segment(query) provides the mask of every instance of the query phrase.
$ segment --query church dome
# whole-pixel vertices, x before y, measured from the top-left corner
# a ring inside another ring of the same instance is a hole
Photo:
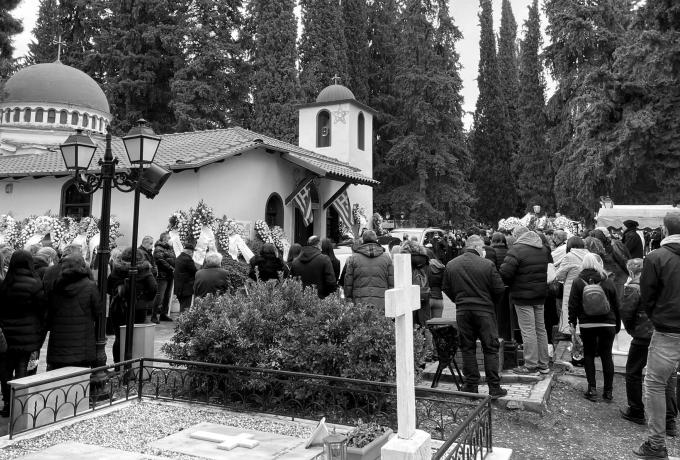
[[[344,100],[351,99],[356,99],[354,95],[351,90],[344,86],[339,84],[332,84],[323,89],[319,94],[316,99],[316,103],[325,102],[331,102]]]
[[[58,62],[37,64],[22,69],[15,73],[5,84],[6,97],[2,104],[16,104],[20,105],[37,104],[65,104],[82,108],[92,109],[109,114],[109,103],[104,93],[97,83],[86,73]]]

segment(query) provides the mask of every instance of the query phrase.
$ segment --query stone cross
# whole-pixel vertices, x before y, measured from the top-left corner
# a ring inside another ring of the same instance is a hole
[[[416,430],[414,368],[413,327],[412,311],[420,309],[420,286],[412,284],[411,254],[395,254],[393,259],[394,273],[394,288],[385,291],[385,313],[387,317],[395,318],[396,359],[397,391],[398,437],[402,439],[411,439]]]
[[[62,46],[66,47],[66,42],[62,41],[62,37],[60,33],[57,40],[53,40],[52,44],[54,44],[58,45],[58,50],[57,61],[60,61]]]
[[[205,431],[196,431],[189,435],[191,438],[201,440],[219,443],[216,448],[223,450],[231,450],[237,447],[242,447],[251,449],[259,445],[259,441],[252,439],[255,435],[247,433],[243,433],[233,436]]]
[[[331,79],[335,83],[333,84],[338,85],[340,81],[340,77],[336,73]]]

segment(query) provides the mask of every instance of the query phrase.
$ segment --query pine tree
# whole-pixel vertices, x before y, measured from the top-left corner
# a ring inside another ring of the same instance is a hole
[[[369,66],[368,17],[368,6],[366,0],[345,0],[342,4],[343,8],[344,28],[344,35],[347,45],[347,50],[348,74],[346,80],[346,84],[352,91],[357,99],[365,104],[368,100],[368,83],[366,77],[366,72]]]
[[[619,84],[612,72],[615,52],[620,45],[633,16],[633,2],[629,0],[605,0],[598,2],[566,2],[562,0],[548,0],[545,5],[551,42],[545,49],[546,63],[558,85],[557,93],[548,101],[548,140],[555,171],[555,197],[560,211],[573,217],[592,217],[601,195],[609,195],[616,199],[623,183],[619,181],[623,157],[607,136],[621,115],[615,89]]]
[[[4,80],[10,76],[14,69],[13,53],[14,49],[12,36],[21,33],[23,29],[21,22],[13,17],[10,13],[13,9],[17,7],[21,0],[5,0],[0,3],[0,80]]]
[[[187,29],[186,19],[187,11],[186,3],[178,0],[107,0],[111,14],[106,20],[107,24],[98,42],[98,57],[106,71],[105,89],[111,106],[116,131],[126,133],[140,117],[146,119],[157,133],[172,132],[176,125],[176,119],[170,105],[172,95],[170,82],[176,72],[184,66],[184,59],[181,48]]]
[[[57,50],[58,46],[55,42],[61,34],[62,30],[59,11],[59,4],[57,0],[40,0],[37,20],[33,32],[34,40],[28,44],[29,52],[27,58],[28,62],[32,64],[52,62],[57,59]]]
[[[340,2],[336,0],[300,0],[303,30],[298,50],[300,62],[300,83],[302,102],[313,102],[320,91],[325,87],[332,83],[332,77],[337,74],[345,83],[348,75],[347,54],[347,45],[344,34],[344,24]]]
[[[480,38],[480,56],[478,80],[479,94],[474,115],[473,130],[469,138],[470,150],[475,163],[472,176],[475,184],[478,200],[475,212],[479,219],[491,223],[514,213],[516,204],[515,188],[510,172],[512,139],[507,128],[505,104],[501,91],[500,77],[496,53],[491,0],[480,0],[481,11],[479,16],[481,29]]]
[[[515,164],[518,193],[525,210],[538,203],[548,212],[554,212],[555,205],[552,192],[553,178],[550,155],[546,148],[545,138],[546,134],[545,103],[545,84],[540,56],[541,44],[541,33],[538,0],[534,0],[533,4],[529,7],[529,14],[524,26],[525,34],[521,44],[519,78],[519,101],[518,113],[520,137],[518,154]]]
[[[458,73],[458,56],[455,51],[455,42],[462,36],[450,18],[446,2],[423,2],[419,0],[408,0],[401,15],[400,47],[402,54],[397,66],[395,81],[396,95],[401,101],[401,110],[392,122],[397,135],[385,161],[393,166],[395,172],[387,183],[381,185],[383,192],[377,202],[377,208],[400,206],[393,212],[408,211],[409,217],[422,226],[447,219],[465,219],[468,215],[471,202],[470,185],[467,180],[468,158],[463,137],[461,83]]]
[[[498,66],[500,75],[501,93],[504,100],[506,111],[506,126],[512,139],[511,159],[515,159],[517,155],[519,144],[520,131],[518,114],[519,94],[518,84],[519,80],[518,73],[517,44],[517,26],[509,0],[503,0],[502,5],[501,21],[498,45]],[[515,175],[519,171],[515,171]]]
[[[253,76],[252,85],[253,107],[253,130],[288,142],[295,142],[297,138],[297,111],[295,107],[298,91],[296,63],[296,50],[297,22],[294,12],[295,0],[252,0],[250,7],[251,16],[255,27],[253,45]]]
[[[188,131],[221,128],[233,125],[248,126],[250,117],[248,64],[245,60],[244,42],[248,37],[243,33],[244,19],[240,11],[243,5],[241,0],[195,0],[190,4],[188,27],[186,39],[183,43],[185,65],[177,70],[171,80],[172,100],[171,105],[176,121],[175,131]]]

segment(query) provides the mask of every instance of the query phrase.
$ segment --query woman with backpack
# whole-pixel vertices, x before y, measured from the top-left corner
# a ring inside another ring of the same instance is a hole
[[[613,388],[614,366],[612,355],[612,349],[615,336],[620,330],[619,298],[614,283],[608,278],[603,266],[601,258],[595,254],[589,253],[584,256],[579,276],[573,281],[569,299],[569,322],[572,334],[578,323],[583,343],[584,365],[588,384],[588,388],[584,395],[587,399],[597,402],[595,362],[595,355],[599,354],[602,364],[604,380],[603,395],[604,400],[610,403],[613,399]]]

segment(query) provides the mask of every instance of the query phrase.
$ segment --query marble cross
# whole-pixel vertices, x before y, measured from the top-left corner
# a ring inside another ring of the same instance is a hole
[[[243,433],[233,436],[205,431],[197,431],[189,434],[189,438],[219,443],[216,448],[223,450],[231,450],[237,447],[242,447],[251,449],[259,445],[259,441],[252,439],[255,435],[247,433]]]
[[[416,422],[415,403],[413,330],[412,311],[420,309],[420,286],[412,284],[411,254],[395,254],[393,258],[395,288],[385,291],[385,313],[387,317],[395,318],[396,359],[398,438],[409,439],[414,435]]]

